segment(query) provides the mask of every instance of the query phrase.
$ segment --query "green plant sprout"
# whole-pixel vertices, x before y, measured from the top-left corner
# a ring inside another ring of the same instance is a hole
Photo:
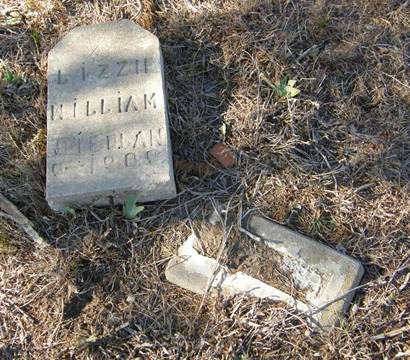
[[[296,82],[297,81],[292,79],[287,81],[288,80],[284,79],[280,81],[279,85],[273,85],[273,89],[277,94],[280,97],[292,98],[298,95],[299,95],[300,91],[299,89],[295,87]]]
[[[133,219],[140,213],[144,210],[144,206],[141,206],[137,204],[138,198],[139,198],[139,194],[131,194],[126,197],[123,207],[123,214],[127,219],[131,220]]]
[[[271,82],[264,74],[261,74],[261,79],[265,81],[274,91],[279,97],[287,98],[291,98],[295,97],[300,94],[300,90],[296,86],[295,88],[296,80],[292,79],[288,80],[285,77],[284,79],[280,81],[280,83],[276,85]]]
[[[21,78],[11,70],[6,68],[4,72],[4,73],[3,77],[6,82],[12,84],[17,83]]]

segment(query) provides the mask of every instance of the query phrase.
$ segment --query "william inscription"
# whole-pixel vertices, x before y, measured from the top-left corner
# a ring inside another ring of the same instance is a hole
[[[136,192],[140,193],[140,201],[150,201],[170,198],[176,195],[173,172],[163,80],[163,68],[159,42],[155,36],[129,21],[122,21],[77,28],[66,35],[49,54],[47,117],[48,121],[47,176],[47,199],[51,207],[58,210],[68,206],[104,205],[123,202],[128,193]]]

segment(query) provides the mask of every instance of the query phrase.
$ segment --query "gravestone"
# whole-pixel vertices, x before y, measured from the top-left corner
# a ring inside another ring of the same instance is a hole
[[[306,302],[311,308],[311,319],[321,330],[328,331],[338,324],[347,311],[358,286],[364,273],[364,268],[360,262],[325,245],[276,223],[270,219],[252,214],[248,218],[246,227],[256,240],[264,243],[282,256],[282,268],[292,276],[292,282],[304,292]]]
[[[71,31],[50,51],[48,59],[47,150],[47,178],[46,195],[49,205],[58,211],[66,207],[77,207],[87,205],[106,205],[122,203],[128,194],[138,193],[140,202],[168,199],[176,196],[164,84],[163,64],[159,41],[157,37],[128,20],[75,28]]]
[[[232,268],[221,263],[216,259],[204,256],[196,249],[207,248],[207,238],[223,237],[223,222],[222,207],[217,203],[215,209],[207,216],[207,222],[220,229],[219,235],[211,230],[200,242],[194,233],[178,248],[177,254],[170,259],[165,271],[166,279],[176,285],[199,294],[221,295],[229,297],[238,294],[270,299],[286,303],[303,315],[311,326],[320,331],[331,331],[343,318],[351,302],[364,273],[364,268],[358,260],[346,255],[262,216],[251,214],[242,219],[243,227],[238,228],[257,247],[261,244],[272,249],[271,255],[280,261],[264,263],[257,253],[253,254],[245,249],[246,259],[252,259],[253,273],[262,275],[262,271],[268,274],[275,270],[286,276],[291,288],[298,289],[299,294],[295,297],[296,292],[287,293],[247,274],[246,266],[240,266],[245,272],[236,267]],[[230,264],[236,256],[232,252],[227,255]],[[241,251],[241,245],[237,242],[237,251]]]

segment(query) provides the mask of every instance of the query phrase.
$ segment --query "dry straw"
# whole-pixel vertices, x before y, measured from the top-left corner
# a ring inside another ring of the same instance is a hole
[[[179,359],[318,358],[392,359],[409,356],[409,219],[410,209],[408,41],[410,13],[406,1],[261,1],[195,1],[191,0],[125,1],[4,1],[0,6],[0,190],[31,222],[35,230],[49,245],[48,250],[34,251],[32,243],[11,219],[0,219],[0,241],[18,250],[0,253],[0,357],[41,359],[74,358],[82,359],[121,358]],[[164,53],[174,157],[191,165],[175,169],[180,195],[173,201],[146,205],[139,222],[124,220],[120,209],[86,209],[67,216],[50,212],[44,198],[46,115],[46,55],[62,35],[75,26],[128,17],[153,31],[160,39]],[[328,335],[313,335],[302,317],[280,304],[247,298],[213,299],[194,295],[165,282],[164,266],[213,200],[228,203],[232,216],[253,209],[361,260],[366,268],[365,286],[359,290],[345,322]],[[235,168],[206,172],[196,171],[195,164],[211,163],[209,148],[222,141],[238,153]],[[294,97],[280,96],[273,86],[284,80],[294,80],[300,94]]]

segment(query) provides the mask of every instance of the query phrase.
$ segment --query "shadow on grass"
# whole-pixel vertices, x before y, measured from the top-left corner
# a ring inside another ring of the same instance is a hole
[[[18,358],[20,349],[19,347],[11,346],[0,347],[0,358],[4,360],[13,360]]]
[[[106,273],[102,267],[96,268],[88,259],[83,259],[79,261],[75,274],[74,282],[78,292],[72,296],[68,303],[64,304],[63,319],[73,319],[79,316],[84,307],[92,300],[94,289],[103,279]]]

